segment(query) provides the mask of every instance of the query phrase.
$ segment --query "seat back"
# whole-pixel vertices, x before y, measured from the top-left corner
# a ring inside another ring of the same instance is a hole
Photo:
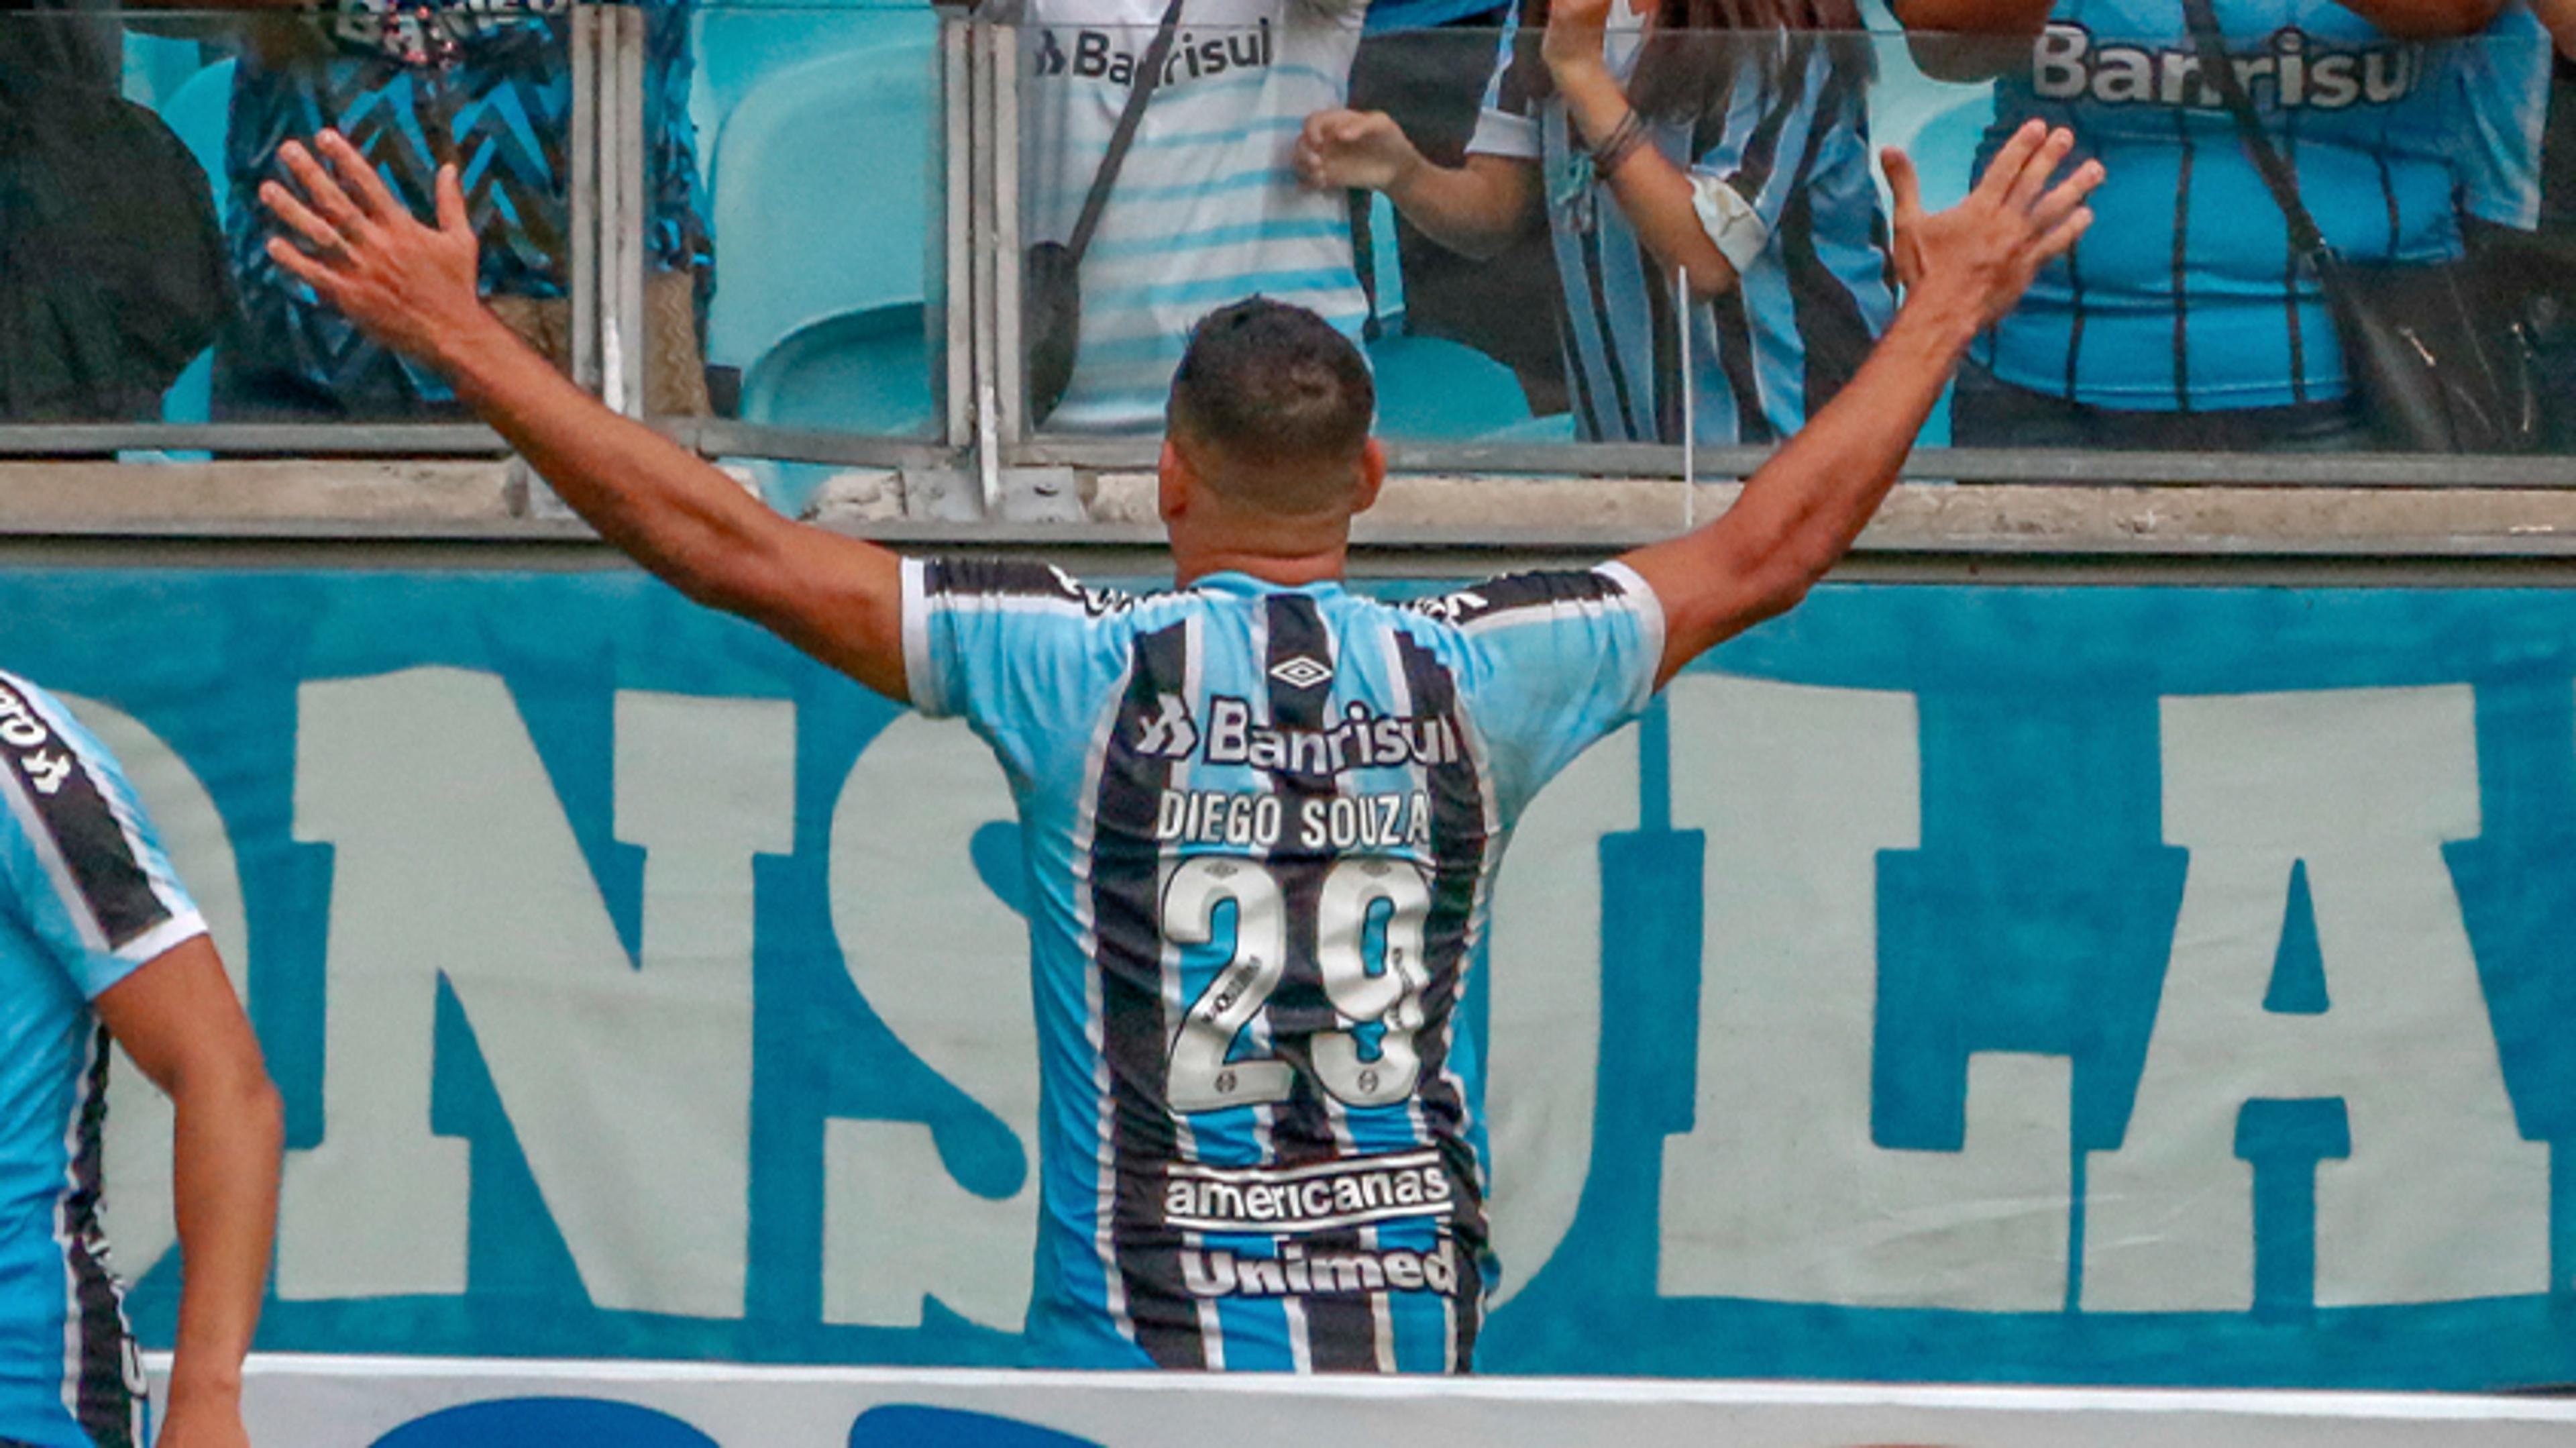
[[[708,352],[713,363],[748,367],[800,327],[885,305],[919,304],[930,294],[929,275],[940,246],[936,22],[925,12],[886,12],[884,20],[922,23],[878,27],[880,42],[788,66],[761,78],[724,119],[712,155],[713,220],[718,249],[718,285],[709,320]]]

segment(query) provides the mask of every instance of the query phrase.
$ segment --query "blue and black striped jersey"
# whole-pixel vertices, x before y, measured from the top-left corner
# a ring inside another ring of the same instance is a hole
[[[1561,102],[1533,103],[1514,31],[1508,29],[1470,152],[1527,160],[1540,166],[1563,296],[1561,341],[1578,435],[1590,441],[1680,442],[1686,396],[1702,445],[1764,444],[1790,436],[1850,380],[1894,315],[1896,301],[1885,222],[1873,173],[1866,110],[1871,55],[1848,37],[1743,33],[1715,60],[1728,74],[1704,115],[1656,119],[1649,130],[1655,146],[1687,174],[1731,189],[1760,224],[1760,238],[1732,291],[1687,305],[1689,377],[1684,379],[1673,272],[1656,264],[1606,184],[1591,176]],[[1626,5],[1615,5],[1606,44],[1614,71],[1627,78],[1640,56],[1642,19]]]
[[[1514,577],[1411,606],[1367,600],[1330,583],[1287,589],[1230,573],[1146,597],[1090,590],[1036,564],[919,560],[904,565],[904,636],[909,688],[918,709],[967,719],[1000,758],[1015,793],[1029,853],[1030,918],[1042,1071],[1041,1220],[1029,1350],[1047,1366],[1463,1372],[1470,1364],[1490,1272],[1480,1045],[1459,1002],[1487,915],[1487,893],[1512,823],[1545,780],[1649,702],[1662,648],[1661,605],[1627,568]]]
[[[141,965],[205,930],[115,761],[56,701],[25,681],[0,673],[0,939],[0,1438],[40,1448],[139,1448],[143,1383],[98,1222],[107,1041],[89,1003]]]
[[[2043,269],[2022,303],[1979,346],[1976,357],[2007,383],[2089,405],[2140,411],[2240,409],[2332,401],[2347,393],[2342,355],[2313,270],[2292,250],[2285,218],[2245,152],[2218,92],[2200,79],[2198,52],[2174,0],[2059,0],[2026,69],[1998,82],[1998,119],[1979,161],[1980,172],[2005,137],[2034,116],[2075,131],[2081,153],[2104,161],[2108,177],[2090,201],[2098,220],[2071,254]],[[2429,262],[2457,258],[2464,247],[2458,219],[2464,157],[2477,145],[2450,82],[2465,50],[2393,40],[2333,0],[2213,0],[2218,22],[2274,144],[2295,166],[2303,200],[2334,249],[2357,261]]]

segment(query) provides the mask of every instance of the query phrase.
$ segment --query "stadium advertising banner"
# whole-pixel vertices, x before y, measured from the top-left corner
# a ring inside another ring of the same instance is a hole
[[[252,1359],[244,1392],[246,1426],[262,1448],[533,1448],[538,1445],[613,1445],[617,1448],[1027,1448],[1306,1448],[1317,1441],[1402,1442],[1436,1448],[1548,1448],[1616,1442],[1623,1448],[1816,1448],[1823,1444],[1932,1442],[2027,1448],[2116,1441],[2124,1448],[2410,1448],[2434,1440],[2449,1448],[2561,1448],[2576,1425],[2576,1403],[2551,1398],[2415,1394],[1995,1388],[1488,1376],[1452,1378],[856,1369],[275,1356]]]
[[[2469,1389],[2576,1379],[2576,1151],[2576,896],[2576,595],[2543,592],[1837,587],[1684,674],[1649,717],[1582,757],[1529,813],[1504,870],[1472,1010],[1489,1033],[1500,1293],[1479,1358],[1491,1372]],[[219,932],[288,1102],[290,1147],[266,1350],[974,1366],[1011,1364],[1030,1283],[1037,1092],[1018,842],[1003,774],[963,726],[927,723],[633,574],[82,571],[0,573],[1,663],[65,693],[132,772]],[[146,1336],[166,1344],[175,1298],[164,1109],[129,1068],[112,1099],[113,1228]]]

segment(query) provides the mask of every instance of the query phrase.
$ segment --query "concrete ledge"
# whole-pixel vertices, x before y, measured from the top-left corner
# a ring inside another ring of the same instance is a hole
[[[510,479],[515,465],[507,460],[293,460],[152,464],[93,462],[0,462],[0,525],[14,529],[52,526],[151,525],[266,522],[447,523],[510,519],[518,515]]]
[[[2471,489],[2148,487],[1904,484],[1895,491],[1858,545],[1866,551],[2017,553],[2266,553],[2440,556],[2558,556],[2576,554],[2576,492]],[[1671,536],[1721,515],[1741,491],[1739,484],[1684,485],[1672,480],[1540,480],[1486,477],[1391,478],[1377,508],[1362,518],[1356,535],[1365,543],[1641,542]],[[1095,479],[1091,513],[1096,522],[1149,526],[1154,520],[1153,479],[1143,474],[1109,474]]]
[[[1858,560],[1879,556],[2432,559],[2576,560],[2576,490],[2360,487],[2082,486],[1909,483],[1899,487],[1858,545]],[[415,536],[454,545],[477,541],[579,544],[588,534],[578,522],[536,509],[510,460],[292,460],[185,464],[0,463],[0,538],[197,536],[384,544]],[[1676,535],[1722,514],[1741,491],[1735,483],[1687,486],[1675,480],[1412,475],[1396,478],[1356,531],[1363,548],[1569,555],[1606,552]],[[823,509],[825,523],[842,531],[934,548],[1154,548],[1160,538],[1150,474],[1113,471],[1080,480],[1089,522],[1061,524],[1020,519],[935,526],[901,517],[892,481],[878,487],[869,508]]]

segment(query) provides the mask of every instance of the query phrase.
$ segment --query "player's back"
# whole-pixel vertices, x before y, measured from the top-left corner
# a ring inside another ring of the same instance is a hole
[[[108,1043],[88,1003],[134,969],[203,928],[114,762],[56,701],[22,680],[0,673],[0,1438],[45,1448],[117,1448],[138,1443],[142,1383],[97,1220]]]
[[[1043,567],[959,562],[907,565],[907,668],[918,704],[969,718],[1005,761],[1025,823],[1045,1091],[1040,1265],[1031,1317],[1032,1352],[1050,1364],[1453,1371],[1469,1363],[1488,1267],[1478,1045],[1458,1006],[1486,915],[1486,891],[1511,821],[1540,782],[1647,700],[1660,650],[1660,609],[1626,569],[1514,579],[1405,608],[1326,584],[1286,589],[1233,573],[1144,599],[1084,590]]]

